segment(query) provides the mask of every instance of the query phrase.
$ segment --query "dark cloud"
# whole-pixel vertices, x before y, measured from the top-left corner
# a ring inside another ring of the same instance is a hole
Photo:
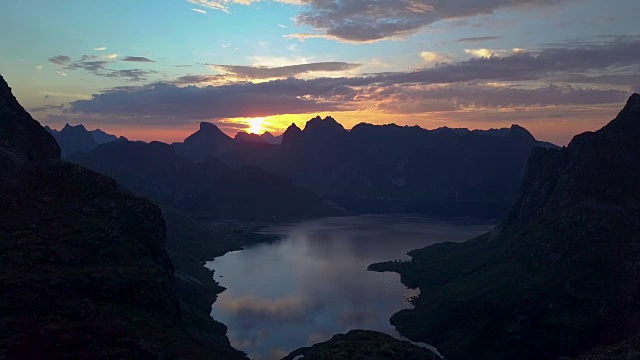
[[[54,64],[63,66],[71,62],[71,58],[69,56],[59,55],[58,56],[52,57],[48,59],[48,61]]]
[[[224,75],[190,75],[179,78],[172,84],[157,83],[147,86],[120,88],[93,95],[92,99],[73,101],[71,110],[76,113],[157,117],[181,119],[218,119],[236,117],[255,117],[282,114],[367,109],[376,107],[381,110],[398,113],[414,113],[440,111],[453,111],[470,107],[491,108],[504,108],[567,105],[610,104],[622,102],[639,77],[627,76],[640,68],[640,38],[636,37],[599,44],[545,48],[536,52],[516,53],[503,57],[476,58],[409,72],[383,73],[354,77],[301,79],[292,77],[260,83],[242,83],[179,87],[180,84],[214,83],[224,79]]]
[[[46,105],[41,107],[29,108],[29,112],[35,113],[38,112],[42,112],[50,110],[61,110],[65,108],[65,105],[63,104],[59,104],[61,105]]]
[[[107,77],[120,78],[124,80],[134,82],[138,82],[147,80],[148,75],[157,73],[157,71],[137,69],[127,69],[123,70],[112,70],[105,73],[101,75]]]
[[[106,69],[106,66],[112,62],[104,60],[88,60],[84,56],[81,60],[68,64],[64,69],[73,70],[85,70],[94,73],[98,73]]]
[[[135,56],[128,56],[124,58],[123,57],[122,61],[131,62],[139,62],[150,63],[154,63],[156,62],[152,60],[145,57]]]
[[[451,19],[457,19],[479,15],[490,14],[497,10],[509,8],[556,5],[572,0],[449,0],[445,1],[433,0],[366,0],[354,1],[332,0],[305,0],[306,10],[295,17],[296,24],[303,26],[310,26],[319,33],[313,34],[296,34],[291,37],[327,37],[350,42],[368,42],[409,35],[437,21]]]
[[[67,70],[81,70],[86,71],[94,75],[104,77],[119,78],[126,81],[139,82],[147,80],[150,74],[154,74],[159,72],[153,70],[131,69],[115,70],[109,69],[108,66],[116,63],[116,60],[101,60],[100,57],[92,55],[84,55],[80,57],[80,59],[74,61],[68,56],[59,55],[55,57],[50,58],[49,61],[62,67]],[[143,61],[141,60],[125,60],[123,61]]]
[[[341,109],[346,105],[289,95],[292,91],[278,91],[278,84],[268,83],[258,84],[246,83],[232,85],[199,87],[191,86],[183,87],[167,84],[157,84],[135,91],[118,90],[93,95],[91,100],[78,100],[71,103],[72,112],[103,114],[130,115],[169,118],[189,119],[193,120],[238,117],[258,117],[279,114],[310,112],[318,112]]]
[[[481,42],[499,39],[502,38],[499,36],[483,36],[479,37],[472,37],[462,38],[457,40],[456,43],[470,43]]]
[[[247,79],[259,79],[282,78],[294,77],[303,74],[315,72],[335,72],[351,70],[361,67],[361,64],[341,62],[321,62],[317,63],[303,64],[278,67],[254,66],[224,65],[212,65],[223,72],[232,74],[240,78]]]

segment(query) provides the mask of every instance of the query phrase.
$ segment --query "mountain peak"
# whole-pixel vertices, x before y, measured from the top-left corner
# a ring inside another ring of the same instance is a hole
[[[220,130],[215,124],[208,122],[201,122],[199,128],[200,131],[210,131],[215,130],[220,131]]]
[[[316,116],[307,122],[305,126],[304,132],[318,132],[341,133],[345,133],[346,131],[343,126],[339,123],[332,117],[328,116],[323,120],[320,116]]]
[[[537,142],[535,138],[528,130],[521,126],[516,124],[514,124],[510,127],[509,132],[509,137],[516,138],[525,139],[533,142]]]

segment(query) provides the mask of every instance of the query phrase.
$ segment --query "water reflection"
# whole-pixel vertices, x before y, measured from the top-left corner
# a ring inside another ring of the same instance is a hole
[[[212,307],[212,316],[229,327],[229,336],[234,346],[246,352],[254,359],[280,359],[294,349],[327,340],[333,335],[353,329],[365,329],[381,331],[397,337],[395,329],[389,324],[389,317],[395,312],[408,306],[406,299],[418,293],[401,285],[398,274],[367,272],[366,267],[373,262],[408,258],[407,251],[444,241],[464,241],[488,231],[492,226],[467,221],[445,222],[411,216],[360,216],[356,217],[329,218],[266,228],[265,232],[282,234],[282,240],[272,244],[262,244],[250,247],[242,251],[230,253],[206,264],[215,270],[216,279],[227,289]]]

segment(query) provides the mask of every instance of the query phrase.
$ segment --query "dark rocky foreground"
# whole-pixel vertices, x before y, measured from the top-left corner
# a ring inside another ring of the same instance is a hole
[[[439,360],[440,358],[431,351],[415,345],[407,341],[398,340],[388,335],[373,331],[359,330],[354,330],[344,334],[336,335],[326,342],[321,343],[308,347],[297,349],[282,360],[304,359],[309,360],[351,359],[358,360]]]
[[[412,302],[416,308],[395,313],[391,321],[402,334],[413,340],[433,344],[449,359],[553,359],[564,356],[578,357],[586,352],[582,359],[637,359],[639,347],[636,335],[640,329],[640,189],[640,95],[634,94],[617,118],[597,132],[579,135],[564,149],[537,149],[530,158],[520,197],[500,226],[490,233],[462,244],[444,243],[411,252],[412,261],[371,265],[371,270],[400,272],[404,284],[421,289],[421,295]]]
[[[0,359],[239,359],[245,355],[232,348],[225,335],[226,327],[209,320],[196,324],[191,307],[182,307],[174,292],[174,268],[165,248],[166,233],[165,222],[159,208],[151,202],[120,191],[114,180],[76,165],[59,160],[60,150],[55,141],[16,101],[4,80],[0,77],[0,193],[0,349]]]

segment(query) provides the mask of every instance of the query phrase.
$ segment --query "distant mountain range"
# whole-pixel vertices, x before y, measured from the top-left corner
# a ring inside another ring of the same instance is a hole
[[[268,133],[261,135],[238,133],[233,140],[212,123],[200,123],[200,129],[180,143],[172,144],[176,156],[196,164],[212,157],[234,167],[255,166],[291,180],[295,186],[312,191],[353,212],[408,212],[447,216],[469,216],[500,217],[516,199],[528,156],[535,147],[555,148],[555,145],[538,141],[525,129],[516,125],[506,129],[476,130],[441,128],[433,130],[405,126],[360,124],[348,131],[334,119],[317,117],[310,120],[303,130],[292,124],[281,137],[282,145],[276,145],[279,139]],[[83,126],[67,127],[56,136],[64,148],[86,151],[96,148],[91,135]],[[124,146],[103,147],[100,157],[108,150],[118,151],[118,161],[127,162],[129,158],[122,150],[133,148]],[[86,166],[96,169],[92,162],[92,155],[78,155],[71,157]],[[76,139],[75,146],[64,146],[69,138]],[[117,175],[103,168],[103,172],[121,180]],[[69,151],[63,151],[63,155],[70,157]],[[160,149],[157,145],[148,149]]]
[[[577,135],[565,149],[535,149],[529,161],[520,196],[501,224],[492,232],[465,243],[444,243],[411,252],[412,261],[404,263],[395,262],[372,265],[373,270],[399,272],[405,285],[421,288],[421,295],[413,301],[414,309],[400,311],[390,320],[403,335],[414,341],[426,342],[435,346],[449,359],[554,359],[565,356],[576,356],[597,346],[604,346],[585,355],[583,359],[631,359],[639,355],[640,311],[640,177],[640,95],[634,94],[617,117],[600,130]]]
[[[234,168],[212,157],[200,162],[189,161],[177,155],[176,147],[158,142],[147,143],[137,142],[118,141],[101,145],[92,151],[74,153],[69,160],[112,177],[134,192],[167,206],[177,209],[194,216],[213,217],[250,218],[276,220],[286,218],[331,215],[339,214],[344,211],[314,193],[292,185],[291,181],[253,166],[245,166]]]
[[[59,131],[46,126],[45,129],[55,138],[62,150],[62,156],[66,157],[76,152],[92,150],[101,144],[121,140],[128,140],[124,137],[118,137],[98,129],[89,132],[82,124],[74,126],[67,124]]]

